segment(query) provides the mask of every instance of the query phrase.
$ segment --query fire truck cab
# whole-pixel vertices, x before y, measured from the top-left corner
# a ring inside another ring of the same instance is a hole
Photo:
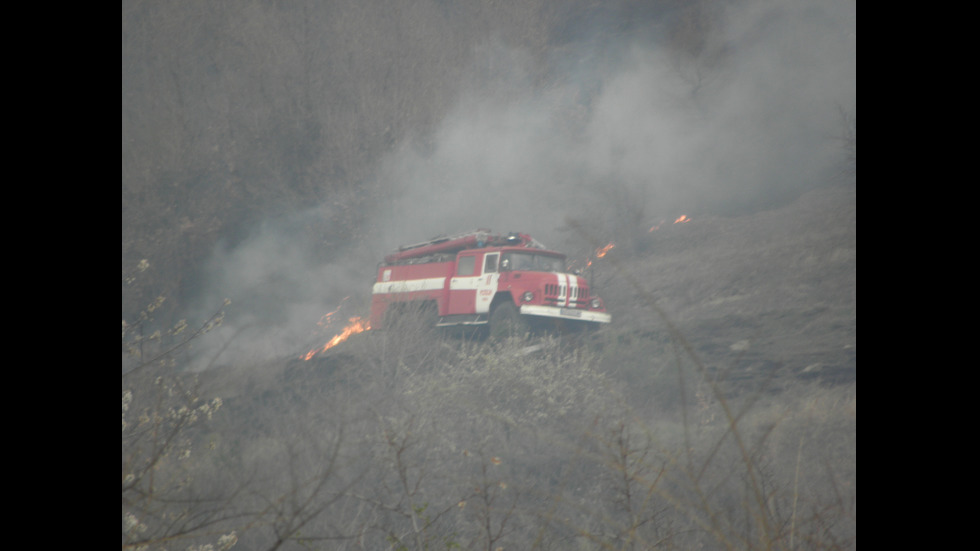
[[[596,327],[611,320],[600,298],[591,295],[588,283],[583,277],[566,271],[564,255],[547,249],[527,234],[494,235],[488,230],[477,230],[454,236],[437,238],[421,243],[402,247],[387,255],[379,267],[372,297],[371,328],[384,328],[394,318],[409,310],[436,326],[486,326],[492,336],[522,334],[539,328],[578,329]]]

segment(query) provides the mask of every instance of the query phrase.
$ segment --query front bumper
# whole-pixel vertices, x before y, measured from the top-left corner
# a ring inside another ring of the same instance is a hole
[[[611,315],[607,313],[578,309],[539,305],[526,305],[519,306],[521,315],[528,315],[599,323],[610,323],[611,319]]]

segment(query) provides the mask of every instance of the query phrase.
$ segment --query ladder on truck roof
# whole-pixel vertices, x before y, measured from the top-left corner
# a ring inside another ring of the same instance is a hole
[[[400,246],[397,251],[400,252],[438,244],[442,244],[462,240],[472,237],[478,237],[482,235],[489,237],[490,229],[478,229],[451,236],[438,236],[426,241],[415,244]]]
[[[528,235],[513,233],[503,236],[491,234],[489,229],[478,229],[451,236],[439,236],[426,241],[410,245],[401,246],[398,250],[385,256],[385,261],[390,263],[437,254],[446,254],[455,253],[468,248],[478,248],[490,245],[503,245],[512,244],[526,247],[543,248],[545,247]]]

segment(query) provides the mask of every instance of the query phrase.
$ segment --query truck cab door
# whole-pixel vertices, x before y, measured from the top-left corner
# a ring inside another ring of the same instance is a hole
[[[451,278],[449,288],[449,314],[464,314],[487,313],[491,302],[496,291],[499,274],[497,270],[499,252],[485,253],[460,252],[457,258],[455,275]]]
[[[488,313],[492,301],[497,289],[499,276],[498,268],[499,254],[498,252],[484,254],[484,258],[482,274],[477,283],[476,308],[476,313]]]

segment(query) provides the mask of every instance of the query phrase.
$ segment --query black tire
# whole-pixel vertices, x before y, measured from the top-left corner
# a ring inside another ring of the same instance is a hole
[[[515,305],[508,300],[500,303],[495,307],[491,313],[489,323],[490,327],[489,330],[491,339],[505,339],[511,337],[526,337],[530,332],[531,328],[528,320],[521,315]]]

